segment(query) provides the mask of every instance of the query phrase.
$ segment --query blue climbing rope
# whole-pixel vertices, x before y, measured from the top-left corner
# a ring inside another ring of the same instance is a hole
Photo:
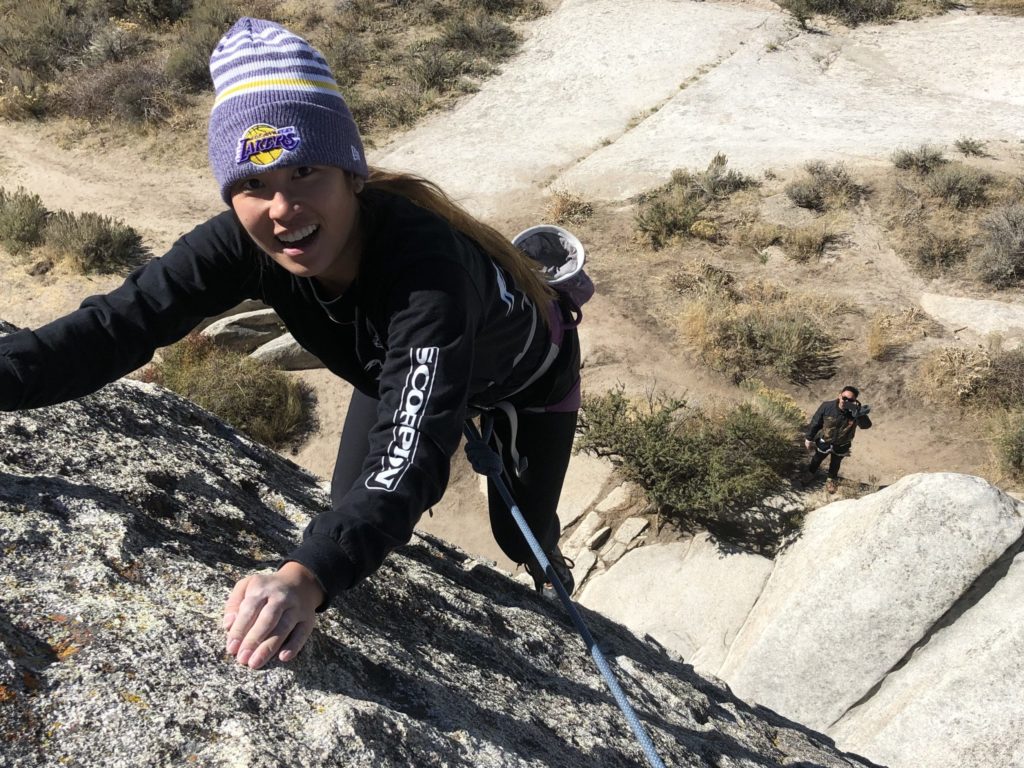
[[[475,470],[491,478],[529,545],[535,557],[550,581],[574,624],[584,641],[615,700],[639,742],[651,768],[665,768],[650,737],[627,698],[607,661],[525,519],[502,477],[501,459],[489,445],[493,426],[493,417],[483,413],[481,420],[482,433],[471,420],[467,419],[463,430],[467,438],[466,452]]]

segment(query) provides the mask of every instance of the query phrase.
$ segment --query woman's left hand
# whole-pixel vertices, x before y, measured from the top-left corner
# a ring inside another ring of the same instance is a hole
[[[311,571],[297,562],[287,562],[274,574],[254,574],[239,581],[233,589],[224,609],[224,627],[227,632],[227,653],[236,657],[238,663],[257,669],[264,666],[276,653],[281,662],[289,662],[304,645],[315,625],[317,608],[325,597],[323,590]]]

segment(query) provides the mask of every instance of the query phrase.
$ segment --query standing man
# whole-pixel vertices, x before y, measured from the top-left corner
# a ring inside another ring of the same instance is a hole
[[[815,453],[807,468],[808,475],[804,484],[809,484],[826,456],[830,455],[826,491],[831,494],[837,491],[839,469],[843,459],[849,455],[857,428],[868,429],[873,425],[868,415],[871,406],[860,404],[859,391],[855,386],[845,386],[837,399],[823,402],[813,416],[805,434],[805,446],[808,451],[814,449]]]

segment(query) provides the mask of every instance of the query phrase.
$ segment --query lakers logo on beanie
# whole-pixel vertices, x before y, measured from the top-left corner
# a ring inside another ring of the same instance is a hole
[[[231,189],[236,181],[275,167],[307,165],[332,165],[366,178],[368,170],[358,129],[323,56],[300,37],[273,22],[245,17],[238,20],[220,41],[209,60],[216,96],[208,127],[208,149],[210,164],[224,200],[230,204]]]

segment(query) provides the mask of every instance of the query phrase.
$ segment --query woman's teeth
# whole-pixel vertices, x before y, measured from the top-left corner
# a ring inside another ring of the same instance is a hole
[[[282,242],[290,244],[300,241],[313,234],[318,229],[318,225],[313,224],[294,231],[277,235],[277,238]]]

